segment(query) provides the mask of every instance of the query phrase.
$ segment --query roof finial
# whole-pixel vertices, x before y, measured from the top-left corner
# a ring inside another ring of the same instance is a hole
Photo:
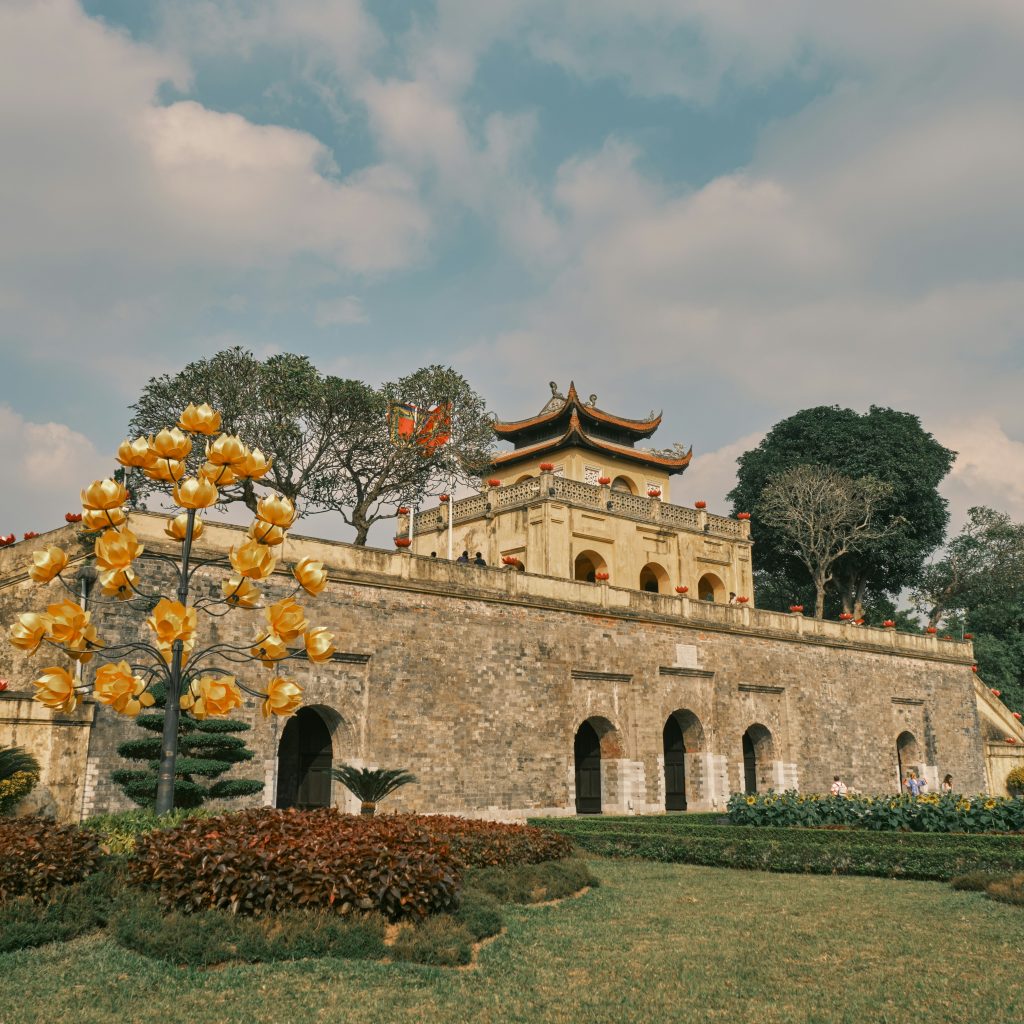
[[[597,395],[592,393],[589,397],[588,405],[591,407],[596,407],[597,401]]]
[[[556,382],[552,381],[548,383],[551,390],[551,397],[541,411],[541,415],[548,412],[561,408],[567,399],[558,391],[558,386]]]

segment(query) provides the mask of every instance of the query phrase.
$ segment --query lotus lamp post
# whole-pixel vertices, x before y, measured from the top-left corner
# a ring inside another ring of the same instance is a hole
[[[322,563],[304,557],[291,568],[296,587],[283,599],[262,605],[259,585],[278,568],[279,551],[297,514],[292,501],[274,493],[261,496],[246,538],[223,555],[193,559],[193,544],[204,528],[200,512],[217,504],[221,489],[243,481],[257,481],[269,471],[272,462],[258,449],[250,449],[236,436],[220,432],[221,415],[205,404],[187,406],[175,426],[119,445],[117,461],[160,483],[179,512],[165,526],[166,535],[181,546],[177,555],[151,553],[146,557],[171,567],[171,593],[151,591],[134,568],[144,549],[130,527],[125,483],[115,479],[96,480],[82,491],[82,522],[86,535],[96,534],[93,550],[102,604],[144,599],[150,609],[142,635],[116,644],[104,643],[71,582],[63,578],[69,556],[56,545],[35,551],[29,574],[38,585],[58,579],[71,594],[42,612],[23,611],[9,629],[12,644],[30,656],[46,644],[81,665],[95,658],[101,663],[90,686],[58,664],[43,668],[34,681],[34,699],[57,712],[72,713],[90,688],[95,700],[130,718],[155,703],[152,686],[165,684],[167,697],[156,793],[157,814],[173,809],[179,716],[184,712],[198,719],[224,716],[243,704],[243,692],[262,699],[263,717],[292,715],[302,703],[302,687],[279,672],[282,662],[304,655],[316,663],[328,660],[334,653],[333,635],[323,626],[312,626],[294,597],[301,590],[314,597],[323,591],[328,577]],[[241,644],[218,642],[197,646],[199,615],[217,619],[240,610],[264,613],[252,641]],[[231,665],[261,665],[275,672],[263,690],[239,681]],[[192,584],[199,568],[224,571],[218,596],[197,596]],[[194,475],[187,475],[187,459],[205,438],[205,459]]]

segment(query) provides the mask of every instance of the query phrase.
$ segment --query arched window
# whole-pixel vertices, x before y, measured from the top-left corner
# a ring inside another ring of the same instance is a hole
[[[748,794],[754,794],[771,788],[771,763],[774,759],[774,745],[771,733],[764,725],[754,724],[742,736],[744,792]]]
[[[605,560],[596,552],[591,550],[586,550],[577,555],[574,562],[574,580],[588,582],[596,582],[596,573],[607,571]]]
[[[707,573],[700,578],[698,582],[698,599],[703,601],[714,602],[724,602],[726,597],[726,591],[723,582],[715,575],[711,573]]]
[[[668,591],[669,580],[667,571],[660,564],[651,562],[644,566],[641,570],[639,578],[639,586],[642,591],[657,593]]]
[[[638,489],[636,485],[632,480],[625,476],[620,475],[613,479],[611,486],[611,490],[630,493],[634,495],[638,493]]]

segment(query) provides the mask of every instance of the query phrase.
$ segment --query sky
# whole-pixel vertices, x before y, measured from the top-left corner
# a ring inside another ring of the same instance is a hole
[[[627,417],[665,411],[655,444],[692,443],[696,457],[671,496],[724,511],[737,457],[785,415],[818,404],[910,410],[960,458],[943,488],[957,524],[971,504],[990,504],[1024,520],[1024,5],[1017,0],[869,0],[843,5],[810,0],[435,0],[0,0],[0,534],[57,526],[87,480],[108,474],[134,399],[149,378],[236,343],[261,354],[306,352],[323,371],[378,382],[437,361],[460,369],[502,419],[525,418],[544,405],[550,379],[598,395],[600,406]],[[310,531],[345,538],[344,527],[318,520]]]

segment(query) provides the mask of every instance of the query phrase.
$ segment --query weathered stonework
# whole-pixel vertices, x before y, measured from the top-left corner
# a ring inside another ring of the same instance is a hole
[[[653,594],[293,537],[287,542],[286,565],[306,554],[328,565],[331,583],[318,599],[305,601],[312,620],[335,631],[340,655],[324,665],[296,659],[288,668],[330,731],[333,763],[409,768],[420,780],[389,798],[388,808],[507,818],[575,814],[574,738],[583,721],[594,723],[601,743],[600,783],[603,812],[654,813],[665,809],[666,781],[663,730],[670,715],[689,711],[685,759],[687,808],[716,809],[745,784],[742,738],[750,729],[756,741],[756,786],[824,791],[836,773],[862,792],[897,792],[897,737],[910,732],[916,745],[902,767],[919,767],[934,785],[949,771],[964,792],[984,790],[987,782],[970,645]],[[124,763],[114,748],[140,731],[134,724],[87,700],[72,723],[14,694],[0,703],[0,743],[25,742],[46,761],[46,789],[58,815],[68,820],[129,806],[109,775]],[[58,583],[39,589],[24,578],[28,544],[0,553],[0,621],[60,598]],[[250,802],[274,803],[283,720],[263,721],[253,700],[242,715],[254,724],[245,739],[257,754],[238,774],[267,780],[267,790]],[[30,659],[10,647],[5,631],[0,640],[0,673],[27,698],[34,669],[63,660],[40,652]],[[96,603],[91,606],[100,635],[110,640],[144,630],[142,610]],[[200,620],[200,631],[241,642],[251,636],[261,613],[236,611],[224,619]],[[151,554],[170,549],[158,515],[135,515],[132,526]],[[200,554],[224,551],[241,536],[234,528],[207,525]],[[75,550],[74,530],[67,527],[40,540]],[[269,596],[279,597],[292,590],[286,570],[273,576]],[[256,664],[245,668],[245,679],[256,686],[271,674]],[[335,783],[330,798],[354,810],[350,797]],[[152,580],[156,566],[144,559],[139,571]]]

